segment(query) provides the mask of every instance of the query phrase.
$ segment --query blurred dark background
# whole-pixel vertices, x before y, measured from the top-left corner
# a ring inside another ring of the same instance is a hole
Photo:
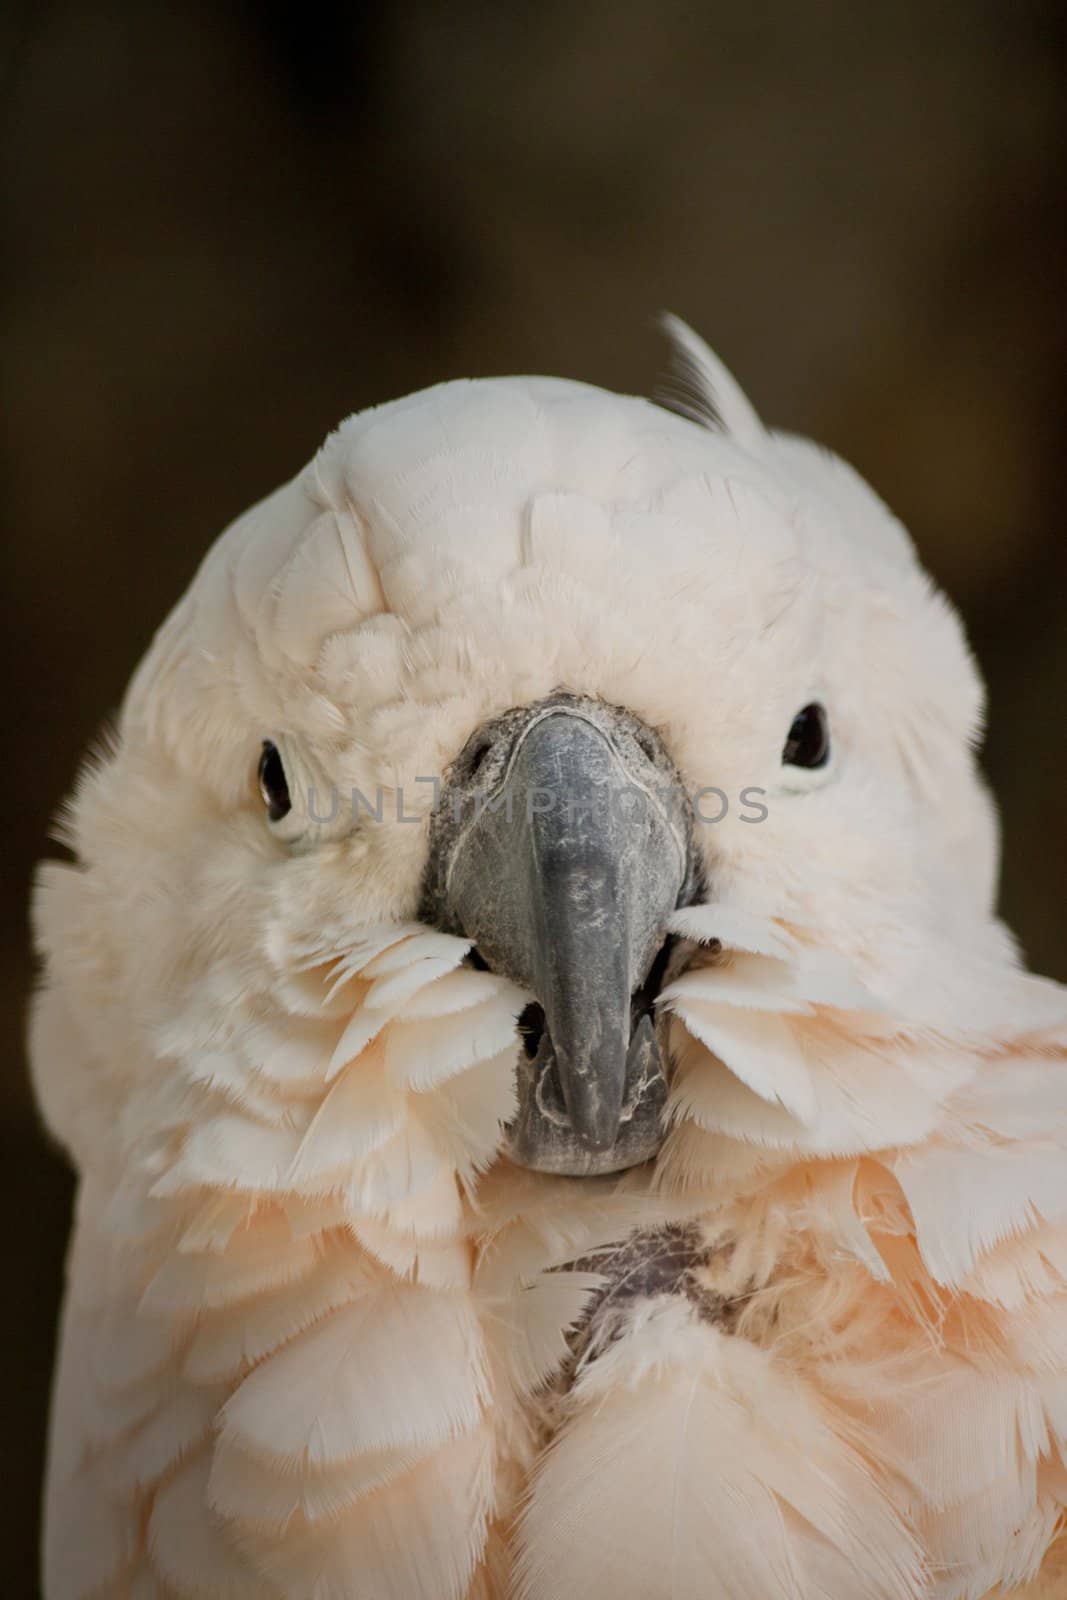
[[[479,0],[206,5],[38,0],[0,17],[4,175],[3,328],[6,729],[4,1008],[8,1024],[0,1101],[8,1306],[1,1320],[4,1595],[32,1597],[43,1420],[71,1184],[37,1129],[22,1061],[22,1015],[32,977],[24,909],[32,864],[46,848],[46,823],[151,635],[221,526],[298,467],[345,413],[449,376],[539,370],[648,393],[665,359],[651,317],[665,306],[688,318],[727,358],[769,420],[819,436],[854,461],[911,526],[928,565],[962,607],[992,688],[988,761],[1006,828],[1003,907],[1036,967],[1064,978],[1067,639],[1061,616],[1067,569],[1061,507],[1067,317],[1065,22],[1059,5],[955,0],[859,6],[811,1],[544,0],[537,6]]]

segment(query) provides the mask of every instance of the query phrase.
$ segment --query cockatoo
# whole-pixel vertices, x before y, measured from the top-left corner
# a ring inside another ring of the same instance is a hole
[[[304,471],[223,534],[132,680],[112,742],[85,770],[63,827],[76,861],[43,866],[35,908],[45,972],[31,1033],[42,1112],[80,1176],[50,1436],[44,1569],[47,1600],[964,1600],[1067,1596],[1067,991],[1028,973],[993,910],[997,824],[974,760],[983,694],[957,618],[923,573],[903,528],[847,465],[807,442],[766,429],[730,374],[691,332],[673,324],[689,402],[679,410],[550,378],[451,382],[348,419]]]

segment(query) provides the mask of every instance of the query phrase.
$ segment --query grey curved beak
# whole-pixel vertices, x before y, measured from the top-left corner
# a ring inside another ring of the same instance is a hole
[[[648,1157],[660,1143],[659,1119],[666,1093],[665,1075],[651,1020],[635,1000],[664,942],[666,921],[682,895],[688,872],[688,820],[677,779],[664,790],[659,774],[631,738],[616,739],[601,707],[595,716],[568,703],[548,704],[517,733],[495,785],[465,817],[452,838],[441,886],[451,919],[475,944],[485,963],[531,990],[543,1010],[543,1026],[527,1017],[525,1059],[520,1062],[520,1116],[510,1132],[513,1155],[527,1164],[554,1171],[610,1171]]]

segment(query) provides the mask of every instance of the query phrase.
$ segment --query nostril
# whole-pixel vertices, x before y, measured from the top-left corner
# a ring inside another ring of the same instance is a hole
[[[492,748],[492,742],[487,739],[476,742],[465,754],[466,779],[470,780],[475,777],[485,761]]]
[[[531,1060],[536,1056],[544,1034],[545,1020],[544,1010],[538,1002],[531,1002],[524,1009],[519,1018],[518,1027],[526,1057]]]

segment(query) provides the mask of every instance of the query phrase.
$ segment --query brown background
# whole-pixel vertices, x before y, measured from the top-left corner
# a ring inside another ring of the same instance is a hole
[[[2,994],[8,1029],[0,1097],[7,1301],[0,1323],[3,1594],[31,1597],[43,1412],[70,1184],[36,1128],[20,1049],[24,997],[31,979],[23,911],[31,863],[44,851],[47,820],[156,626],[224,522],[295,469],[344,413],[450,375],[540,370],[648,392],[664,359],[650,318],[667,305],[694,322],[734,367],[769,420],[818,435],[853,460],[911,525],[929,566],[962,606],[991,685],[990,767],[1007,831],[1004,908],[1037,967],[1067,978],[1064,942],[1067,640],[1060,616],[1067,564],[1061,509],[1061,443],[1065,410],[1064,29],[1054,6],[953,0],[854,5],[817,0],[674,4],[667,0],[480,0],[208,6],[38,1],[0,23],[5,215],[2,399],[6,422],[4,640],[11,649],[3,752],[6,922]]]

